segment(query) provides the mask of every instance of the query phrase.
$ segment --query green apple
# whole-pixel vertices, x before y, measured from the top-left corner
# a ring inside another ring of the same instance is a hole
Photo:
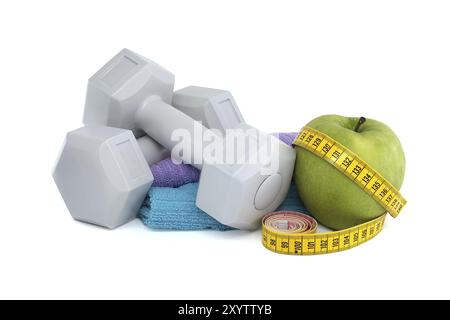
[[[296,150],[297,154],[294,177],[298,192],[306,207],[321,224],[332,229],[338,230],[350,227],[366,222],[383,214],[386,210],[355,183],[327,162],[309,151],[297,146]],[[405,169],[405,158],[403,149],[397,136],[388,126],[376,120],[361,118],[346,117],[335,115],[324,115],[313,120],[306,125],[326,134],[348,148],[359,156],[399,190],[403,182]]]

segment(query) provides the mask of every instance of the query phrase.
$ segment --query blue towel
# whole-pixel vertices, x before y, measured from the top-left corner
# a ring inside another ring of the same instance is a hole
[[[198,187],[198,183],[190,183],[177,188],[163,187],[153,187],[151,188],[145,201],[139,212],[139,217],[146,226],[153,229],[174,230],[202,230],[207,229],[224,231],[234,229],[230,227],[222,224],[195,206],[195,201]],[[294,184],[292,184],[286,199],[278,209],[278,211],[299,211],[308,213],[299,198]]]

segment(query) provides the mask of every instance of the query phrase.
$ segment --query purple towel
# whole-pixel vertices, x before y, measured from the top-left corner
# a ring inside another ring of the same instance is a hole
[[[187,164],[174,164],[169,157],[151,166],[151,169],[154,177],[154,181],[152,186],[157,187],[169,187],[176,188],[186,184],[199,181],[200,174],[199,170]],[[277,133],[273,135],[278,137],[280,140],[289,145],[291,145],[293,141],[297,135],[297,133]]]
[[[293,132],[289,132],[291,133],[274,133],[273,135],[277,136],[281,141],[288,145],[292,145],[292,144],[294,140],[298,134],[299,133]]]
[[[171,160],[171,158],[167,158],[151,166],[151,170],[154,177],[154,181],[152,186],[157,187],[170,187],[175,188],[179,187],[188,183],[197,182],[200,176],[200,171],[197,169],[187,164],[174,164]]]

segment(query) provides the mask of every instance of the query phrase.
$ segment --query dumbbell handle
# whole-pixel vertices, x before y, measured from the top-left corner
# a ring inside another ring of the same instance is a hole
[[[154,164],[170,156],[170,151],[166,149],[158,143],[148,136],[142,136],[136,140],[141,150],[144,157],[149,165]]]
[[[197,139],[201,139],[206,131],[210,131],[207,133],[215,136],[216,142],[220,138],[212,131],[177,109],[166,103],[158,96],[151,96],[146,100],[138,110],[136,114],[136,122],[140,128],[156,141],[169,150],[171,150],[180,142],[172,138],[172,133],[176,130],[181,130],[190,135],[192,148],[190,152],[183,152],[179,157],[186,163],[188,163],[201,170],[203,159],[195,159],[196,154],[203,156],[203,144],[193,142]],[[196,141],[201,142],[202,140]]]

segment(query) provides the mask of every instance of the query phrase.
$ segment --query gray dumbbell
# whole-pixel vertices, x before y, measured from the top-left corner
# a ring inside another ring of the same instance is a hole
[[[105,125],[129,129],[139,135],[145,133],[170,150],[176,147],[178,142],[172,139],[172,133],[182,128],[193,136],[199,126],[192,118],[171,106],[174,83],[174,76],[157,64],[124,48],[90,79],[84,117],[85,124]],[[182,160],[193,165],[202,170],[196,204],[200,208],[222,223],[241,229],[253,229],[258,227],[262,216],[278,207],[285,197],[290,185],[295,159],[295,150],[273,137],[266,135],[265,145],[258,145],[256,152],[270,144],[278,149],[263,162],[231,164],[197,163],[191,156],[198,154],[197,150],[180,154]],[[273,163],[278,164],[272,173],[263,173],[263,169]],[[217,144],[227,145],[228,133],[223,139],[216,137]],[[205,127],[201,126],[201,132],[216,136]],[[243,122],[237,126],[246,129],[252,128]],[[250,157],[254,158],[255,154],[251,151]],[[253,140],[256,136],[249,135]],[[265,135],[257,130],[258,134]]]
[[[113,229],[133,219],[134,219],[153,181],[153,176],[148,166],[168,157],[171,153],[146,135],[136,139],[130,130],[95,125],[91,125],[69,132],[53,175],[54,179],[70,213],[74,219]],[[207,126],[224,132],[228,128],[236,127],[243,120],[232,97],[229,92],[213,89],[203,88],[199,91],[188,87],[175,93],[178,107],[195,118],[202,121]],[[231,103],[219,104],[224,101]]]

